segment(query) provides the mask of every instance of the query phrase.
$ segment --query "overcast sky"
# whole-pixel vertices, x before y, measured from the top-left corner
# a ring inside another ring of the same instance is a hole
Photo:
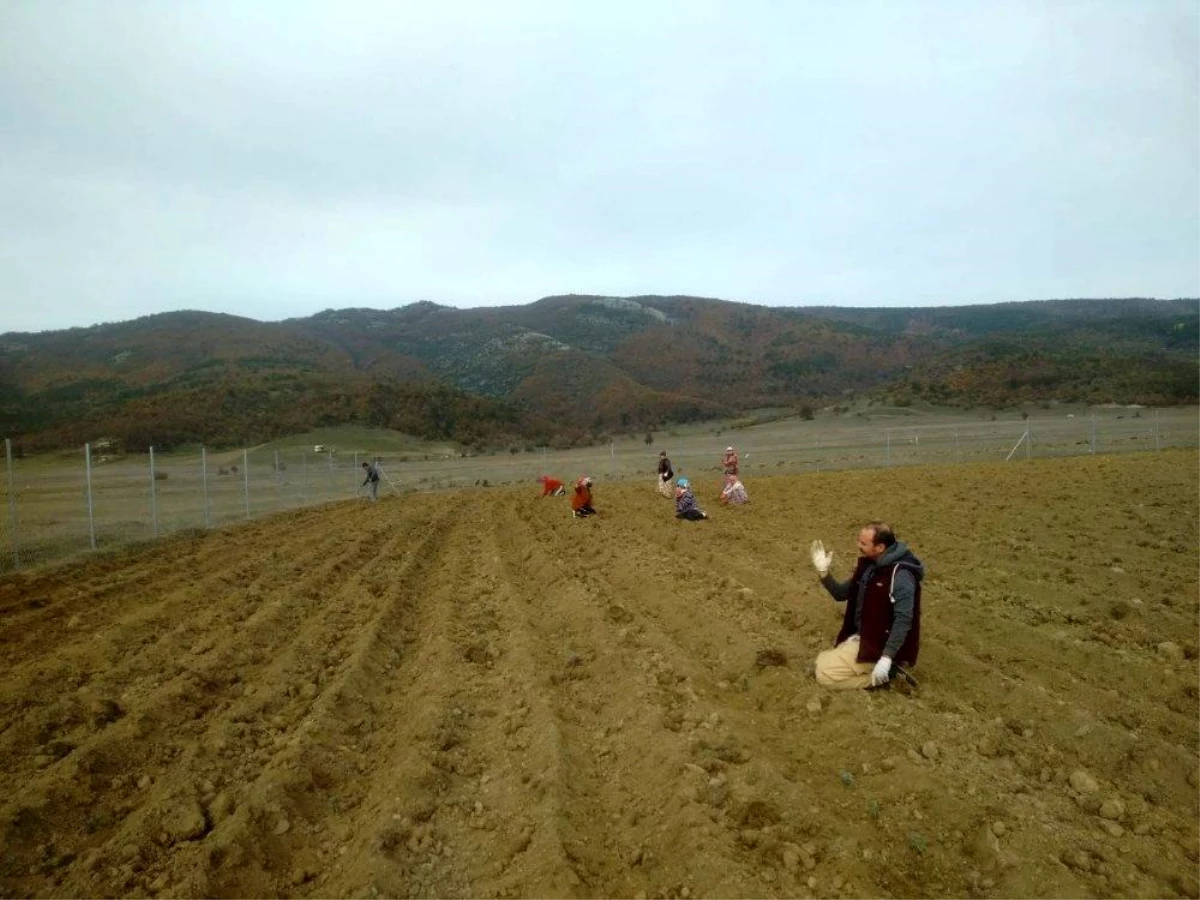
[[[66,328],[178,309],[203,309],[274,320],[350,306],[391,308],[422,299],[463,307],[527,303],[551,293],[691,294],[772,305],[942,305],[1065,297],[1200,296],[1200,18],[1197,3],[1162,0],[982,0],[579,2],[269,2],[1,0],[0,16],[0,331]]]

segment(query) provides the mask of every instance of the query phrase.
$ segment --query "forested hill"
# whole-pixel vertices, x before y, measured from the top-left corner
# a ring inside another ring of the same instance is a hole
[[[458,309],[422,302],[386,311],[349,307],[276,323],[202,312],[167,313],[87,328],[0,335],[0,430],[25,450],[75,444],[104,434],[134,447],[202,441],[212,446],[245,444],[319,426],[350,422],[383,426],[475,446],[544,442],[561,445],[591,441],[608,432],[637,430],[762,407],[822,407],[870,397],[895,404],[923,403],[999,407],[1032,402],[1195,403],[1200,379],[1200,300],[1060,300],[934,308],[779,308],[685,296],[606,297],[567,294],[517,306]]]

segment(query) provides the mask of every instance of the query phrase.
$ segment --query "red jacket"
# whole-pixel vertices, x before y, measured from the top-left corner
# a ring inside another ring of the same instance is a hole
[[[591,488],[581,483],[577,483],[571,498],[572,509],[577,510],[586,506],[590,507],[592,503]]]
[[[724,474],[739,474],[739,461],[736,451],[726,451],[722,460],[722,466]]]

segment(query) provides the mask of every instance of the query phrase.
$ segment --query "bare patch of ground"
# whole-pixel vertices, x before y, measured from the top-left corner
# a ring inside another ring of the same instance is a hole
[[[910,468],[750,479],[751,506],[719,508],[716,480],[698,485],[713,519],[679,523],[650,484],[597,485],[597,519],[572,520],[565,498],[536,499],[537,487],[426,494],[310,510],[0,580],[0,891],[5,896],[646,896],[1194,897],[1198,896],[1198,454],[1169,452],[975,466]],[[811,680],[810,661],[836,633],[840,614],[811,574],[806,547],[817,536],[836,549],[835,574],[849,573],[858,523],[888,518],[928,565],[919,689],[829,694]]]

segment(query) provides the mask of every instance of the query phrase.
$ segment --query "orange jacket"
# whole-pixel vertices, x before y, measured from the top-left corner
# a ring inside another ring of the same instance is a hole
[[[592,496],[590,487],[580,483],[575,486],[571,499],[572,510],[577,510],[585,506],[591,506],[592,502]]]

